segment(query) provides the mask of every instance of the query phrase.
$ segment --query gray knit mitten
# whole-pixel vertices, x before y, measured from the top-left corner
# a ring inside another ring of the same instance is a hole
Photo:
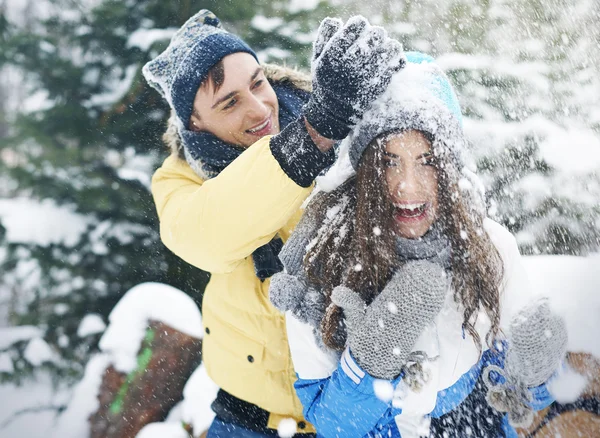
[[[313,288],[309,287],[305,278],[301,273],[295,276],[285,272],[281,272],[272,276],[269,291],[269,297],[272,304],[278,309],[283,312],[290,311],[301,321],[309,324],[313,327],[318,328],[325,312],[325,300],[323,294]]]
[[[386,379],[391,379],[399,375],[409,356],[416,341],[426,326],[432,322],[442,308],[449,282],[449,277],[441,266],[424,260],[407,262],[395,275],[368,307],[357,293],[344,286],[337,286],[332,293],[332,302],[343,309],[348,337],[347,343],[354,357],[362,368],[374,377]]]
[[[533,417],[533,411],[530,405],[532,398],[529,388],[538,386],[547,381],[559,367],[566,354],[567,348],[567,331],[564,319],[551,311],[547,298],[542,298],[524,308],[511,321],[509,330],[508,345],[504,369],[491,365],[484,370],[483,378],[489,390],[487,396],[488,403],[498,411],[508,413],[510,423],[515,427],[525,427],[531,424]],[[490,372],[494,372],[504,378],[504,383],[494,383],[490,377]]]

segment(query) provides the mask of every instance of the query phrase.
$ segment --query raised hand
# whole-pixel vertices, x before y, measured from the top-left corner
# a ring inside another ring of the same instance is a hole
[[[313,93],[311,99],[305,107],[304,112],[307,121],[321,136],[332,139],[342,139],[348,134],[351,128],[362,116],[367,107],[384,91],[390,82],[392,75],[405,65],[405,57],[400,43],[388,37],[386,32],[382,27],[371,26],[365,18],[358,16],[352,18],[342,27],[340,21],[328,18],[322,22],[313,49]]]
[[[311,66],[315,66],[318,59],[321,55],[325,46],[331,38],[339,29],[343,27],[343,23],[341,19],[326,17],[321,23],[319,27],[317,32],[317,36],[313,44],[313,49]]]

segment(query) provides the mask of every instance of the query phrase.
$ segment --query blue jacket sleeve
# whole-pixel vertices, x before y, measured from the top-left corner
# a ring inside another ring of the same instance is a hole
[[[548,381],[540,386],[529,388],[529,390],[532,396],[532,400],[530,404],[533,410],[538,411],[544,409],[554,402],[556,400],[552,395],[548,389],[547,385]]]
[[[320,436],[325,438],[344,437],[362,437],[378,427],[386,425],[401,410],[392,408],[391,402],[382,401],[376,395],[374,389],[375,378],[363,371],[352,357],[347,348],[342,356],[337,369],[328,378],[313,380],[298,379],[295,385],[296,391],[304,407],[304,417],[316,427]],[[399,379],[390,383],[395,387]]]

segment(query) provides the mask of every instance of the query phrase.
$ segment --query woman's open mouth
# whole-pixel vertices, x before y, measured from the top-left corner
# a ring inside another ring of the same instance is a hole
[[[410,202],[412,203],[395,204],[395,214],[394,212],[395,219],[401,222],[414,222],[419,221],[426,218],[430,207],[430,203],[424,202]]]

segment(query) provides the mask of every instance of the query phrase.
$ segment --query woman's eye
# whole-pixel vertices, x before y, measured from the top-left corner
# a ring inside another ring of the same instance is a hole
[[[435,167],[436,165],[436,161],[435,157],[431,156],[430,157],[426,157],[422,160],[422,164],[427,166],[431,166]]]
[[[237,102],[237,100],[235,99],[230,99],[227,104],[223,107],[224,110],[232,108]]]

